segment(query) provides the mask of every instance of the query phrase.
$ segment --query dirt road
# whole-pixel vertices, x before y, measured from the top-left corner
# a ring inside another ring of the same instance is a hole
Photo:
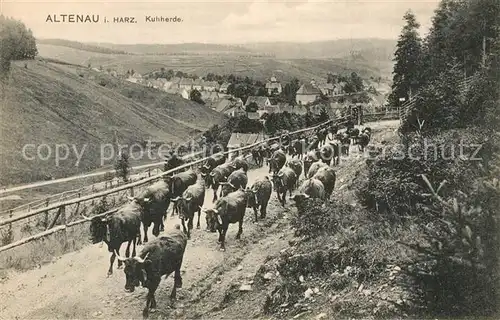
[[[141,316],[141,311],[145,303],[146,289],[140,288],[133,293],[124,292],[125,279],[122,268],[117,270],[115,261],[114,274],[110,277],[105,277],[109,261],[109,254],[105,245],[96,244],[88,246],[79,251],[64,255],[55,262],[27,272],[18,274],[10,274],[8,280],[0,286],[3,297],[0,302],[0,314],[3,319],[21,319],[34,318],[38,319],[71,318],[136,318]],[[268,212],[268,219],[257,224],[253,223],[253,215],[248,209],[242,239],[238,241],[234,239],[237,231],[237,225],[231,225],[228,232],[226,252],[218,251],[217,235],[205,231],[205,220],[203,214],[201,218],[202,229],[193,231],[192,239],[188,242],[183,267],[183,282],[186,286],[179,291],[177,307],[182,306],[183,300],[195,298],[202,293],[198,285],[212,278],[222,268],[237,264],[247,254],[252,242],[258,243],[260,239],[273,230],[272,223],[276,218],[276,213],[285,210],[272,198]],[[172,287],[173,278],[161,283],[156,300],[165,302]],[[258,177],[267,174],[267,167],[249,171],[249,184]],[[168,218],[166,229],[171,230],[178,221],[178,216]],[[212,191],[207,189],[205,207],[211,207]],[[265,252],[266,249],[259,245],[259,252]],[[160,311],[164,304],[159,302]],[[257,258],[253,263],[259,263]]]
[[[1,284],[0,315],[1,319],[66,319],[70,318],[117,319],[134,319],[141,318],[147,290],[139,287],[133,294],[124,291],[125,277],[122,269],[117,270],[115,265],[112,277],[106,277],[107,269],[109,265],[109,254],[106,247],[99,244],[88,246],[79,251],[64,255],[54,262],[23,273],[11,273],[7,275],[8,279]],[[291,237],[291,232],[287,226],[287,214],[296,208],[289,202],[283,207],[277,203],[274,191],[268,209],[268,218],[258,223],[253,223],[253,214],[248,208],[243,229],[242,240],[235,240],[237,225],[229,226],[225,253],[218,250],[217,234],[205,232],[205,220],[202,213],[200,230],[194,229],[187,247],[182,269],[184,287],[178,291],[177,301],[171,305],[168,298],[173,284],[172,276],[161,282],[156,294],[159,309],[149,317],[154,319],[175,318],[208,318],[220,310],[222,301],[226,298],[225,294],[252,277],[269,255],[275,254],[288,247],[288,241]],[[248,171],[249,184],[267,174],[268,167]],[[349,170],[350,162],[339,165],[338,181],[340,186],[346,177],[342,170]],[[168,232],[178,222],[178,218],[169,216],[166,226]],[[386,127],[395,128],[396,123],[387,122],[383,125],[377,124],[370,127],[380,129]],[[211,207],[212,191],[207,189],[205,207]]]

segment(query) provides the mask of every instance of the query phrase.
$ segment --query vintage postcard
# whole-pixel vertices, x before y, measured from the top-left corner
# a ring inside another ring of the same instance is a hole
[[[465,318],[498,319],[500,295],[500,202],[500,2],[496,0],[200,0],[196,1],[0,0],[0,301],[0,319],[382,319]]]

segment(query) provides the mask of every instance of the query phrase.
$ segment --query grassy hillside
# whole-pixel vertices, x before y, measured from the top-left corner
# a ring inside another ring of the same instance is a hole
[[[221,120],[220,115],[202,106],[183,100],[182,98],[132,84],[109,81],[108,86],[103,86],[94,81],[79,77],[73,67],[35,61],[30,61],[27,68],[23,68],[24,62],[13,66],[11,76],[6,82],[1,83],[0,99],[0,113],[2,120],[0,124],[0,184],[10,184],[40,180],[46,175],[58,178],[95,169],[100,165],[100,145],[113,142],[115,131],[119,144],[130,144],[150,139],[155,141],[178,142],[187,141],[189,136],[198,133]],[[67,160],[61,162],[59,168],[55,167],[54,151],[47,161],[22,159],[22,147],[27,144],[50,144],[54,150],[54,144],[65,144],[74,145],[79,152],[87,144],[81,163],[75,167],[76,155],[72,150]]]

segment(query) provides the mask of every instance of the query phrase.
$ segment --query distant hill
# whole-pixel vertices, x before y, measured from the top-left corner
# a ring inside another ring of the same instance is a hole
[[[161,54],[172,54],[189,53],[193,54],[214,53],[233,53],[231,54],[240,53],[253,53],[254,51],[241,47],[232,45],[214,44],[193,43],[173,44],[122,44],[100,43],[91,43],[93,45],[104,48],[108,48],[112,50],[135,53],[136,54],[154,55]]]
[[[203,106],[163,92],[122,81],[100,73],[88,74],[93,80],[78,76],[77,67],[38,61],[28,61],[26,69],[23,62],[13,64],[10,80],[0,82],[0,112],[2,119],[0,125],[0,184],[7,184],[37,181],[46,176],[57,178],[89,171],[100,166],[101,145],[113,143],[116,133],[117,143],[130,145],[148,140],[168,142],[187,142],[189,137],[197,134],[222,120],[221,115]],[[22,149],[25,144],[47,144],[54,148],[55,144],[64,144],[75,145],[78,151],[87,145],[79,166],[75,166],[76,156],[71,150],[69,158],[56,167],[53,154],[48,161],[23,159]]]
[[[386,60],[391,61],[396,45],[396,40],[378,39],[344,39],[301,43],[287,42],[252,43],[238,45],[256,52],[264,52],[272,54],[277,58],[297,59],[298,58],[323,59],[328,58],[343,58],[351,56],[353,54],[359,54],[363,56],[367,59]]]
[[[92,52],[108,54],[128,54],[128,52],[121,50],[117,50],[109,48],[79,42],[60,39],[37,39],[37,45],[41,44],[44,45],[50,45],[66,47],[81,50]]]

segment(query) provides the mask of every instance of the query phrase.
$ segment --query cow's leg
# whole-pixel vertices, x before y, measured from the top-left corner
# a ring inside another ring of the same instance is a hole
[[[140,237],[140,233],[139,232],[139,236],[134,238],[133,243],[133,247],[132,256],[135,257],[136,255],[136,244],[139,240],[140,242],[141,235]]]
[[[115,254],[114,249],[110,257],[110,265],[108,271],[108,276],[112,275],[113,271],[113,264],[115,260],[116,255]],[[121,265],[121,261],[118,261],[118,265],[120,266]],[[119,247],[116,251],[119,253]]]
[[[255,218],[255,222],[258,222],[258,216],[257,205],[254,205],[253,207]]]
[[[221,231],[219,239],[220,243],[220,249],[223,251],[225,251],[225,237],[227,232],[228,226],[223,226]]]
[[[218,197],[217,198],[217,193],[218,185],[217,187],[213,186],[213,202],[217,201]]]
[[[160,221],[154,222],[153,230],[152,232],[155,237],[159,237],[158,236],[160,232],[160,224],[161,219],[159,219]]]
[[[148,228],[149,226],[147,224],[143,223],[144,239],[144,241],[142,242],[147,243],[148,241]]]
[[[154,279],[154,280],[150,282],[150,284],[147,296],[146,305],[143,311],[143,318],[147,318],[149,314],[149,311],[150,307],[152,308],[156,307],[156,303],[154,295],[160,281],[160,279]]]
[[[190,239],[191,231],[193,228],[194,212],[193,214],[188,220],[187,226],[188,230],[187,235],[188,235],[188,239],[189,237]]]
[[[128,241],[128,243],[126,249],[125,255],[128,259],[130,256],[130,247],[133,240],[132,240]]]
[[[199,208],[198,211],[198,218],[197,225],[197,229],[200,229],[200,224],[201,212],[201,208]]]
[[[243,219],[242,217],[238,223],[239,224],[239,228],[235,238],[238,239],[242,238],[241,237],[241,235],[243,231],[242,227],[243,223]]]
[[[137,244],[140,245],[142,244],[142,240],[140,230],[140,225],[137,231],[136,240],[137,238]]]
[[[186,228],[184,219],[182,217],[181,219],[181,223],[183,230],[183,231],[185,234],[189,234]]]
[[[260,214],[261,212],[260,218],[263,219],[266,217],[267,213],[266,211],[267,207],[267,203],[262,203],[260,209]]]

